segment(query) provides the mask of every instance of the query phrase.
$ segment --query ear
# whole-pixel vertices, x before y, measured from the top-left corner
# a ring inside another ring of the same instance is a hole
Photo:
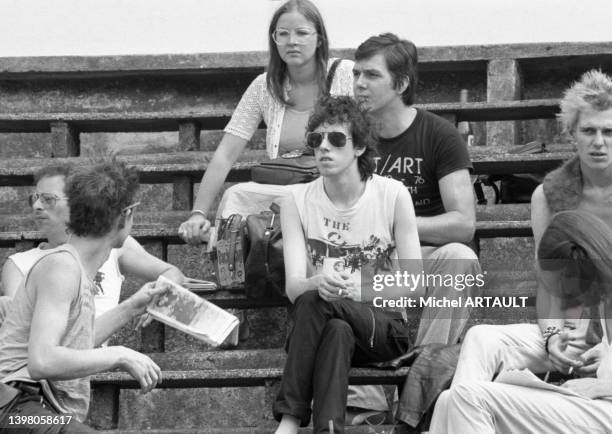
[[[357,158],[364,154],[366,150],[366,147],[362,147],[364,148],[359,148],[355,149],[355,157]]]
[[[400,81],[396,87],[396,90],[399,95],[403,94],[410,85],[410,80],[407,76]]]

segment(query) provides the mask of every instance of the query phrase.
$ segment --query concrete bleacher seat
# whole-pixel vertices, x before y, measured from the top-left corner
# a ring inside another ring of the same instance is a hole
[[[26,207],[12,205],[33,182],[33,173],[53,158],[78,164],[101,157],[97,149],[114,149],[109,142],[127,143],[117,158],[137,167],[144,187],[144,207],[135,214],[134,236],[155,254],[176,263],[190,275],[200,278],[202,250],[182,244],[176,231],[192,206],[194,190],[209,162],[222,130],[246,86],[266,66],[266,53],[223,53],[195,55],[20,58],[0,58],[0,196],[6,205],[0,214],[0,248],[5,255],[33,246],[42,239],[31,221],[23,217]],[[193,339],[157,323],[140,333],[125,329],[112,340],[151,354],[165,372],[165,382],[149,396],[139,396],[134,382],[124,373],[103,373],[92,377],[93,397],[89,421],[98,428],[120,432],[166,432],[267,433],[272,431],[271,403],[281,374],[284,357],[282,349],[287,318],[285,302],[248,300],[238,291],[223,291],[205,296],[225,308],[249,309],[253,336],[235,350],[211,350]],[[470,149],[475,174],[496,175],[550,171],[573,154],[554,121],[561,92],[584,71],[596,67],[612,71],[612,46],[608,43],[587,44],[524,44],[464,47],[429,47],[419,50],[420,68],[419,106],[455,122],[472,121],[477,144]],[[483,270],[500,270],[486,295],[522,295],[531,297],[529,307],[520,312],[510,309],[476,309],[470,323],[501,323],[534,320],[535,279],[532,269],[533,249],[529,204],[478,206],[476,233]],[[259,131],[231,171],[227,182],[248,181],[251,167],[265,157],[263,133]],[[405,371],[352,370],[352,383],[400,384]],[[550,152],[530,155],[510,154],[512,146],[537,139],[546,142]],[[473,102],[457,103],[459,89],[468,88]],[[352,50],[336,50],[335,55],[352,59]],[[128,295],[137,284],[128,283]]]
[[[223,128],[231,116],[233,109],[212,107],[210,110],[202,111],[154,112],[42,112],[10,113],[0,114],[0,132],[51,132],[52,126],[58,123],[65,123],[74,127],[76,132],[139,132],[178,131],[181,124],[187,122],[194,122],[202,129],[210,130]],[[557,99],[542,99],[536,100],[489,102],[421,104],[415,106],[445,117],[452,117],[456,122],[465,121],[494,121],[554,118],[559,110]]]

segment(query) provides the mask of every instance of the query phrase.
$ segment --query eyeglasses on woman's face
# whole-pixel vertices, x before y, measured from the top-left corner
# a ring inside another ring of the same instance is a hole
[[[312,36],[317,34],[316,30],[312,28],[308,27],[299,27],[294,29],[290,29],[279,27],[272,33],[272,38],[277,45],[282,46],[292,43],[292,44],[303,45],[307,44]]]

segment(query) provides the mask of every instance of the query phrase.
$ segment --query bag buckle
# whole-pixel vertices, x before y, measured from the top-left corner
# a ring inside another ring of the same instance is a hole
[[[298,158],[304,155],[304,151],[300,149],[298,149],[282,154],[280,157],[284,159],[289,159]]]

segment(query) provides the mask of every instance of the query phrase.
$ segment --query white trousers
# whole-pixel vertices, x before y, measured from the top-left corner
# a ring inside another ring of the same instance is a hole
[[[544,342],[540,328],[537,324],[512,324],[510,325],[478,325],[469,329],[465,336],[452,386],[473,381],[489,381],[493,379],[494,375],[504,369],[528,369],[535,373],[544,373],[555,369],[549,360],[544,347]],[[589,348],[585,341],[588,320],[566,321],[566,328],[574,328],[578,332],[577,339],[569,342],[565,354],[573,358],[581,354]]]
[[[513,324],[509,325],[477,325],[468,330],[463,343],[456,372],[450,391],[446,391],[441,394],[436,404],[430,428],[430,434],[439,434],[455,432],[497,432],[526,432],[540,433],[589,432],[581,431],[555,430],[553,420],[545,429],[539,425],[540,421],[529,421],[538,417],[539,409],[531,404],[532,396],[542,400],[541,394],[553,395],[550,401],[567,400],[566,396],[557,393],[545,392],[521,387],[491,383],[494,375],[504,369],[528,369],[535,373],[542,373],[555,370],[546,353],[540,327],[536,324]],[[471,404],[465,408],[453,408],[462,405],[461,397],[454,397],[467,389],[471,391],[485,389],[481,396],[487,396],[500,390],[500,397],[486,401],[489,405],[483,415],[469,417],[479,421],[477,425],[461,425],[463,412],[474,411],[478,407]],[[566,327],[577,330],[577,339],[569,343],[565,353],[573,358],[590,348],[585,341],[588,320],[566,320]],[[503,425],[485,429],[481,422],[488,417],[490,424],[499,423]],[[533,412],[516,413],[532,406]],[[565,407],[572,418],[574,410]],[[591,431],[594,432],[612,432],[612,424],[607,431]],[[554,413],[547,413],[547,419],[551,419]],[[591,407],[585,406],[581,412]],[[589,420],[595,417],[591,416],[584,419]],[[498,412],[505,413],[498,417]],[[457,424],[462,427],[463,431],[458,428]],[[569,400],[571,408],[573,401]]]
[[[263,184],[252,182],[239,183],[232,186],[226,190],[218,207],[217,218],[227,218],[233,214],[239,214],[245,217],[251,214],[258,214],[263,211],[267,211],[272,203],[276,203],[280,205],[280,201],[289,194],[294,185],[283,185]]]
[[[440,396],[436,405],[436,412],[447,414],[446,418],[433,421],[430,427],[430,434],[482,434],[486,433],[511,434],[591,434],[612,432],[612,401],[601,399],[591,400],[564,395],[559,393],[485,381],[478,381],[469,383],[462,383],[445,392]]]

